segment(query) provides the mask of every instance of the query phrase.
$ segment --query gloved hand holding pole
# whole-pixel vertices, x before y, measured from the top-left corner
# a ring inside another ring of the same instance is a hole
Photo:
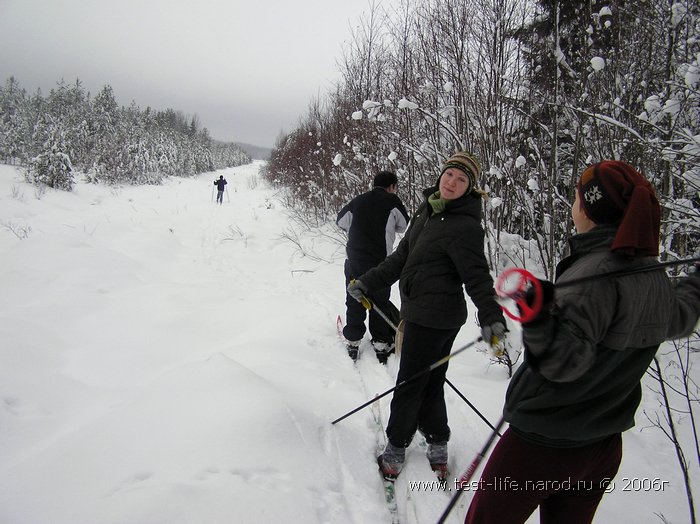
[[[367,287],[359,280],[352,280],[347,287],[347,293],[363,305],[368,311],[372,309],[395,331],[398,331],[398,328],[385,313],[378,308],[366,295],[368,291]]]

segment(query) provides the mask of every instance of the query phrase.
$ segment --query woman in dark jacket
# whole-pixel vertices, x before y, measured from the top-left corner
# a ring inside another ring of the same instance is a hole
[[[546,303],[538,317],[523,325],[525,360],[512,378],[506,396],[504,418],[510,425],[494,450],[484,470],[466,518],[466,524],[523,524],[539,505],[540,521],[590,524],[602,497],[618,470],[622,455],[621,433],[631,427],[643,393],[640,382],[662,341],[687,336],[693,331],[700,315],[700,280],[697,273],[673,285],[664,271],[647,271],[616,278],[597,278],[555,289],[550,282],[542,281]],[[557,266],[557,283],[654,264],[659,252],[660,208],[651,184],[630,165],[619,161],[605,161],[586,168],[578,184],[572,216],[578,234],[569,239],[571,254]]]
[[[449,354],[456,336],[468,317],[464,289],[476,306],[484,340],[491,341],[492,336],[504,337],[505,321],[500,308],[494,298],[493,283],[484,254],[484,233],[481,223],[481,193],[475,184],[481,167],[470,153],[462,152],[451,156],[443,166],[438,186],[424,192],[426,199],[412,218],[409,229],[394,253],[378,266],[365,273],[348,286],[348,293],[358,300],[373,290],[388,287],[398,280],[401,297],[401,316],[405,326],[397,384],[415,375]],[[428,444],[428,460],[440,479],[446,478],[447,442],[450,436],[443,390],[447,368],[445,364],[394,391],[387,431],[388,443],[378,462],[386,479],[395,479],[403,466],[405,451],[417,429],[424,435]]]

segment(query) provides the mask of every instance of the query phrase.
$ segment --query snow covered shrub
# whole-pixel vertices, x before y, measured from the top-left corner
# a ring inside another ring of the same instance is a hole
[[[259,181],[257,176],[256,175],[252,175],[248,177],[247,181],[247,185],[248,189],[255,189],[258,187]]]
[[[11,197],[16,200],[23,201],[24,201],[24,195],[20,188],[18,186],[14,185],[11,188]]]
[[[160,185],[163,183],[164,175],[161,173],[153,171],[148,171],[138,174],[134,175],[132,183],[138,185]]]
[[[31,159],[28,173],[31,182],[37,185],[42,184],[57,189],[72,191],[74,182],[73,168],[69,157],[54,144],[51,149]]]
[[[18,239],[22,240],[28,238],[31,231],[31,226],[27,225],[19,225],[11,221],[2,224],[4,228],[13,233]]]

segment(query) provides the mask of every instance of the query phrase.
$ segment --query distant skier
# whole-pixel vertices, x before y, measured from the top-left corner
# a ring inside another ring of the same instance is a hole
[[[225,189],[225,187],[227,183],[226,178],[225,180],[222,174],[219,179],[214,181],[214,185],[217,186],[217,203],[222,204],[223,202],[223,197]]]

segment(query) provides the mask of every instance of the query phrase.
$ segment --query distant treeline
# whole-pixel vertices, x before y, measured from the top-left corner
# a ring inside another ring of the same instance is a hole
[[[107,84],[92,98],[78,79],[72,85],[61,82],[44,97],[40,90],[30,96],[14,77],[10,77],[0,89],[0,160],[27,167],[28,178],[33,182],[71,191],[76,171],[84,173],[90,181],[111,184],[136,184],[157,183],[165,176],[191,176],[217,169],[250,163],[251,159],[238,145],[212,140],[207,129],[200,126],[197,116],[187,117],[182,112],[171,109],[162,111],[140,108],[133,103],[128,107],[118,105],[111,87]]]

